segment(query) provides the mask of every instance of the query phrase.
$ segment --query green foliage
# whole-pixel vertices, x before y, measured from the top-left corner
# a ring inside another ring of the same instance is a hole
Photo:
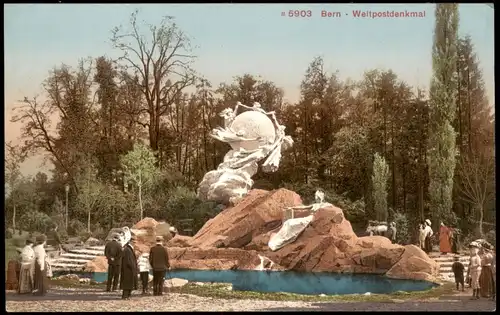
[[[46,214],[41,212],[36,211],[32,211],[24,214],[20,219],[21,225],[24,230],[32,232],[39,231],[37,232],[45,233],[53,224],[50,217]]]
[[[125,178],[134,182],[138,189],[137,193],[141,220],[143,217],[143,212],[142,191],[150,186],[153,182],[154,178],[158,173],[156,166],[157,160],[152,150],[144,144],[135,143],[132,151],[121,157],[120,161],[125,173]]]
[[[429,143],[433,144],[428,153],[429,176],[430,180],[428,189],[429,191],[430,206],[432,215],[432,221],[436,224],[443,220],[450,222],[454,221],[452,211],[453,200],[452,199],[454,174],[455,170],[457,150],[456,151],[455,140],[456,134],[449,122],[445,121],[442,125],[437,125],[434,133],[431,133]]]
[[[428,148],[428,160],[430,182],[428,188],[433,224],[437,224],[444,219],[452,219],[452,193],[457,151],[455,147],[456,139],[456,133],[451,125],[455,119],[456,113],[455,97],[456,93],[456,72],[458,52],[458,4],[437,4],[435,11],[436,21],[435,19],[434,41],[432,54],[433,62],[433,75],[430,88],[430,113],[431,121]]]
[[[387,222],[388,215],[387,202],[387,184],[389,173],[389,168],[384,158],[377,153],[375,153],[374,157],[373,168],[372,183],[373,189],[373,193],[374,207],[376,215],[376,220],[381,221]]]
[[[411,236],[412,232],[411,230],[412,226],[406,214],[398,212],[396,212],[393,217],[391,221],[396,223],[396,227],[397,231],[396,238],[397,243],[402,245],[411,244]]]
[[[77,236],[83,231],[85,231],[85,224],[80,221],[76,219],[73,219],[68,222],[68,231],[67,231],[69,236]]]
[[[165,209],[162,216],[166,221],[175,226],[177,224],[177,220],[182,219],[186,219],[191,218],[191,216],[198,200],[195,192],[185,187],[177,187],[170,192],[171,196],[165,205]]]

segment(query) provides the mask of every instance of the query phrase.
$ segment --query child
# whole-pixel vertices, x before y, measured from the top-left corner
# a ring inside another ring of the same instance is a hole
[[[452,265],[452,270],[454,274],[456,286],[457,290],[459,290],[459,284],[461,284],[462,290],[463,292],[464,290],[464,266],[459,260],[459,256],[455,256],[454,258],[455,262]]]
[[[140,274],[140,278],[142,283],[142,294],[147,294],[148,292],[149,273],[151,268],[148,257],[148,253],[144,253],[139,256],[138,261],[138,265]]]

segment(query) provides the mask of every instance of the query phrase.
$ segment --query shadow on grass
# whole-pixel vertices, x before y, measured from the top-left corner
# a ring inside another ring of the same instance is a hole
[[[32,294],[18,294],[11,292],[6,293],[6,301],[70,301],[100,301],[121,300],[121,293],[111,293],[105,292],[102,294],[96,296],[95,292],[91,292],[95,294],[91,294],[87,291],[73,291],[58,289],[54,290],[50,290],[45,296],[36,296]]]

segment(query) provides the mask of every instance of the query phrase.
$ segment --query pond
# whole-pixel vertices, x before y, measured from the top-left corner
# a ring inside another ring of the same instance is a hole
[[[381,275],[365,274],[346,274],[319,272],[265,271],[223,270],[172,270],[167,273],[166,279],[173,278],[179,278],[194,282],[205,282],[232,283],[233,290],[246,291],[271,292],[285,292],[301,294],[320,294],[333,295],[375,293],[381,294],[399,291],[421,291],[429,289],[438,285],[430,282],[415,280],[391,279]],[[104,282],[107,278],[107,273],[93,273],[92,278],[98,282]]]

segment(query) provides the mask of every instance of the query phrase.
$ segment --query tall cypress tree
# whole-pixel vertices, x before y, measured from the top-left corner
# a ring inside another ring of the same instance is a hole
[[[455,224],[455,218],[452,212],[452,202],[453,180],[457,153],[455,141],[456,133],[452,126],[455,116],[455,107],[456,79],[455,72],[457,60],[458,18],[458,4],[445,3],[447,4],[436,4],[434,40],[432,55],[433,76],[430,87],[430,124],[428,150],[428,158],[430,183],[429,188],[430,210],[433,223],[437,225],[441,220],[448,224]]]

